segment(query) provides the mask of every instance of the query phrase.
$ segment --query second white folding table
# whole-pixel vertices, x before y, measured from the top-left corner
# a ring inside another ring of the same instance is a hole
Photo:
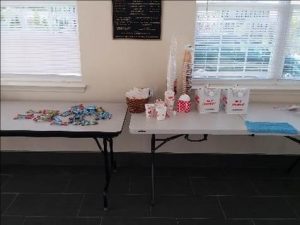
[[[245,124],[246,120],[258,122],[286,122],[292,125],[300,132],[300,113],[292,112],[278,108],[274,108],[275,104],[259,103],[249,104],[248,115],[230,115],[223,112],[204,114],[200,114],[195,110],[188,113],[177,113],[177,115],[158,122],[155,118],[146,118],[145,114],[132,114],[129,129],[132,134],[151,134],[151,148],[152,162],[151,166],[152,188],[152,204],[154,204],[155,198],[155,152],[163,145],[170,141],[183,136],[187,141],[194,142],[201,142],[207,140],[208,135],[252,135],[253,133],[249,132]],[[286,133],[258,133],[257,135],[274,135],[286,137],[300,144],[298,137],[300,133],[291,135]],[[191,139],[190,134],[195,134],[204,135],[199,139]],[[166,138],[157,138],[157,135],[161,135],[163,134],[172,135]]]

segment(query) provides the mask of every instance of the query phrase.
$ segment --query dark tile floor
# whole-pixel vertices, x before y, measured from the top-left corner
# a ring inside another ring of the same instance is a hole
[[[235,169],[213,168],[157,168],[157,201],[154,207],[150,207],[150,168],[118,168],[112,179],[109,198],[110,208],[108,212],[103,212],[101,195],[103,187],[104,176],[102,167],[16,166],[2,167],[1,174],[1,225],[300,225],[300,173],[298,169],[289,174],[282,169]]]

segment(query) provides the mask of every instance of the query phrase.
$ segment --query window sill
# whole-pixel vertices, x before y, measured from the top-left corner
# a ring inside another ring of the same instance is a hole
[[[80,80],[82,79],[68,80],[54,80],[56,79],[51,80],[47,79],[48,80],[27,80],[29,81],[2,78],[1,81],[1,90],[4,91],[19,91],[40,92],[68,92],[81,93],[85,92],[86,88],[86,85]]]

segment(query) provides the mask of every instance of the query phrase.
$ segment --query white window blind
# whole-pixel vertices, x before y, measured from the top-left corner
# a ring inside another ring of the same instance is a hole
[[[292,14],[289,28],[287,44],[285,50],[285,57],[282,78],[293,79],[299,79],[300,81],[300,5],[295,5],[294,7],[293,5],[293,10]]]
[[[79,40],[76,1],[1,1],[1,76],[10,75],[70,75],[81,76]]]
[[[265,1],[260,0],[244,1],[220,1],[205,0],[201,1],[197,1],[197,8],[193,78],[210,79],[271,79],[275,80],[282,79],[300,79],[300,1],[277,1],[273,0]]]
[[[195,49],[194,68],[197,75],[204,77],[249,77],[266,78],[268,76],[273,55],[273,51],[276,40],[276,36],[278,19],[278,9],[270,7],[260,7],[259,4],[245,4],[245,6],[241,3],[236,6],[232,5],[226,6],[219,4],[208,6],[207,10],[203,4],[198,4],[196,27]]]

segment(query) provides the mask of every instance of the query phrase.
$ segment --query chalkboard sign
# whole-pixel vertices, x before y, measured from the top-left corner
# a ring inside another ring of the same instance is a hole
[[[113,35],[114,39],[160,39],[161,33],[161,0],[113,0]]]

